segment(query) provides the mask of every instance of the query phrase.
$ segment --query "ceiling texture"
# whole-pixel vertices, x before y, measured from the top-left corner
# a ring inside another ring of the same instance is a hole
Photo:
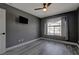
[[[36,10],[38,11],[33,10],[36,8],[40,8],[44,6],[43,5],[42,3],[8,3],[8,5],[9,5],[16,8],[28,13],[29,13],[40,18],[46,17],[49,16],[58,14],[67,12],[75,10],[79,7],[79,4],[77,3],[53,3],[49,6],[47,11],[45,12],[41,10]]]

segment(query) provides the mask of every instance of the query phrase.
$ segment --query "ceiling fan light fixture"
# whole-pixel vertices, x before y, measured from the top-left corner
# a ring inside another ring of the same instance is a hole
[[[47,8],[43,8],[43,11],[47,11]]]

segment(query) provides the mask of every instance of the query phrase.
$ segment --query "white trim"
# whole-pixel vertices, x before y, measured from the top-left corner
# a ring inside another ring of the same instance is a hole
[[[33,40],[30,40],[30,41],[19,44],[8,48],[6,48],[6,51],[19,47],[24,45],[29,44],[40,39],[49,40],[60,42],[62,43],[74,45],[78,47],[79,49],[79,44],[75,43],[69,42],[58,40],[57,40],[46,38],[41,37]]]
[[[63,43],[73,45],[77,46],[79,49],[79,44],[77,43],[69,42],[65,41],[57,40],[46,38],[40,37],[40,39],[49,40],[50,40]]]
[[[78,49],[79,48],[79,44],[77,44]]]
[[[76,45],[78,48],[79,46],[77,43],[76,43],[64,41],[58,40],[51,39],[47,38],[42,38],[41,36],[41,39],[48,40],[59,42],[67,44]]]
[[[30,41],[19,44],[8,48],[6,48],[6,51],[8,51],[15,48],[25,45],[31,43],[40,39],[41,38],[37,38],[37,39],[30,40]]]

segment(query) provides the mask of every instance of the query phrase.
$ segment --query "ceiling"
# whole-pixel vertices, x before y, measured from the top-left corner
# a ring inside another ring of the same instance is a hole
[[[75,10],[79,7],[79,4],[77,3],[53,3],[48,7],[48,11],[45,12],[41,10],[34,11],[36,10],[33,9],[43,7],[42,3],[9,3],[8,5],[12,6],[26,12],[38,17],[41,18],[49,16],[58,14],[67,12]]]

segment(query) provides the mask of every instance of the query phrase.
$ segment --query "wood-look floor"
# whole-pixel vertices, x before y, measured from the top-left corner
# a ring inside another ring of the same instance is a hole
[[[23,47],[19,47],[6,52],[7,53],[2,54],[5,55],[73,55],[78,54],[77,49],[76,51],[77,47],[70,45],[57,42],[53,41],[43,40],[39,40],[37,41],[36,41],[30,44],[22,46]]]

